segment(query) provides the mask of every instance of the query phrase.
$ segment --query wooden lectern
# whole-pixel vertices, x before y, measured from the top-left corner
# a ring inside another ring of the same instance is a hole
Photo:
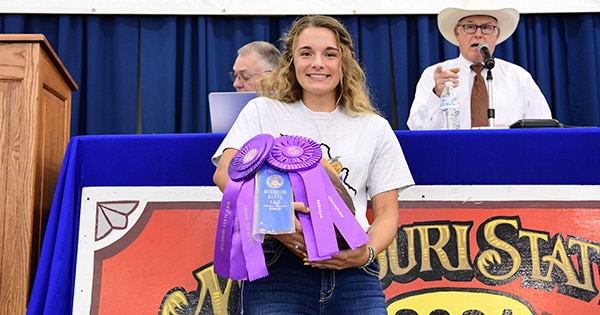
[[[40,34],[0,34],[0,272],[0,314],[25,314],[32,283],[37,266],[43,233],[53,197],[62,161],[70,136],[71,93],[78,89],[76,84],[45,37]]]

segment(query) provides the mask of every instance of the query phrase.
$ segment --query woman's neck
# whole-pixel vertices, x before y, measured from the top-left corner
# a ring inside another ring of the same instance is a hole
[[[336,103],[335,93],[331,94],[325,95],[311,95],[303,94],[302,99],[303,103],[313,112],[331,112],[335,110],[337,104]]]

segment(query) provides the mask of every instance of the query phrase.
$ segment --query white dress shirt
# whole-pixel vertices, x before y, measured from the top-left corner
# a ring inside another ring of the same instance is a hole
[[[492,105],[495,111],[495,126],[508,126],[520,119],[529,118],[552,118],[549,106],[540,89],[531,76],[524,68],[495,57],[495,65],[492,71],[491,89],[488,81],[486,79],[486,85],[492,94]],[[433,91],[435,84],[433,74],[437,64],[428,67],[423,72],[417,84],[415,95],[411,108],[407,124],[411,130],[425,129],[441,129],[441,120],[440,99]],[[470,69],[471,63],[461,55],[457,58],[441,62],[443,69],[460,68],[459,75],[459,84],[456,89],[459,97],[460,109],[460,121],[461,129],[471,129],[470,98],[475,72]],[[481,74],[486,78],[488,70],[484,69]]]

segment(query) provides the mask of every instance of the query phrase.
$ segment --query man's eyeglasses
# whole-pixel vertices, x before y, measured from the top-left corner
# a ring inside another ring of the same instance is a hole
[[[233,82],[238,78],[245,82],[249,81],[251,78],[257,75],[265,74],[270,72],[273,70],[267,70],[258,73],[250,74],[243,71],[239,73],[233,72],[234,71],[228,72],[228,75],[231,81]]]
[[[477,29],[480,28],[482,33],[486,35],[493,34],[497,27],[494,25],[486,24],[482,25],[468,24],[460,24],[456,26],[458,26],[462,27],[465,33],[470,34],[472,34],[476,33]]]

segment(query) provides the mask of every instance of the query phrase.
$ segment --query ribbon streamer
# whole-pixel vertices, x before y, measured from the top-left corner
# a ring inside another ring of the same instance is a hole
[[[254,205],[254,174],[263,165],[270,153],[274,140],[272,136],[267,134],[259,134],[248,141],[233,155],[228,168],[228,172],[230,179],[227,184],[221,202],[214,251],[214,271],[218,275],[235,280],[254,280],[268,275],[261,245],[251,238],[251,228]]]
[[[318,256],[317,244],[314,231],[312,225],[310,214],[298,212],[297,215],[302,227],[308,259],[310,261],[314,261],[330,259],[331,255]],[[294,192],[295,201],[302,202],[306,205],[308,205],[308,201],[307,199],[303,181],[299,174],[295,172],[290,172],[289,175]]]
[[[334,225],[354,250],[368,242],[368,237],[348,207],[343,201],[335,189],[324,168],[320,163],[322,156],[321,148],[316,142],[309,138],[298,136],[283,136],[274,140],[270,155],[266,162],[273,167],[280,170],[289,172],[296,201],[307,201],[310,211],[310,225],[303,215],[299,213],[299,218],[303,228],[309,261],[328,259],[339,252]]]
[[[368,243],[369,239],[362,227],[355,218],[354,213],[349,208],[335,188],[333,185],[325,185],[333,221],[336,227],[350,248],[354,250]],[[323,178],[323,182],[330,183],[331,181],[326,171],[322,172]]]

